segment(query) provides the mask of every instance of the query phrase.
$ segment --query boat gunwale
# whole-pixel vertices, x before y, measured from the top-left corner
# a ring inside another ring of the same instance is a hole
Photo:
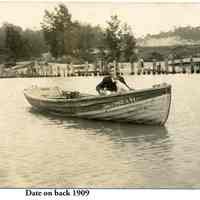
[[[167,90],[170,89],[169,95],[170,94],[171,96],[171,86],[172,85],[168,84],[164,86],[161,85],[160,87],[155,87],[144,89],[130,91],[123,93],[112,94],[108,95],[102,96],[93,95],[80,98],[69,99],[63,98],[52,98],[40,96],[30,94],[28,91],[31,89],[29,88],[24,90],[24,95],[33,99],[41,101],[55,102],[64,103],[72,103],[88,101],[95,100],[110,99],[114,98],[114,99],[123,97],[132,95],[133,94],[140,94],[140,93],[153,91],[165,89]],[[40,89],[39,86],[38,89]]]

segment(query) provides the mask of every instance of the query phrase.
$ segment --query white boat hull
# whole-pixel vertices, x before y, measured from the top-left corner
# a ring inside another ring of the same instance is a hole
[[[40,110],[59,115],[70,117],[74,117],[90,119],[105,120],[121,122],[125,122],[143,124],[164,125],[168,117],[170,108],[171,100],[171,86],[167,85],[149,89],[131,92],[123,94],[115,95],[111,95],[103,97],[99,96],[90,96],[77,99],[67,99],[57,96],[56,98],[48,96],[48,91],[50,94],[50,90],[46,89],[36,88],[25,90],[25,96],[30,104],[34,107]]]

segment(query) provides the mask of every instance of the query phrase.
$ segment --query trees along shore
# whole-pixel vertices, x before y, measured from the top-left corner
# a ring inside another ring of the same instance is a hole
[[[136,46],[136,41],[131,28],[128,24],[121,22],[117,15],[113,15],[106,23],[106,29],[99,26],[92,26],[89,24],[80,23],[79,21],[73,21],[71,13],[64,4],[59,4],[51,11],[45,10],[43,20],[41,23],[41,30],[34,31],[30,29],[23,30],[21,27],[8,23],[4,23],[0,29],[0,63],[5,64],[1,68],[0,72],[12,71],[15,70],[25,76],[52,76],[59,76],[62,74],[65,76],[76,75],[81,76],[86,74],[103,75],[107,74],[113,66],[113,62],[116,62],[116,67],[119,69],[125,69],[131,74],[151,74],[172,73],[176,73],[178,66],[183,65],[182,70],[187,71],[187,62],[183,60],[178,64],[176,60],[175,63],[171,63],[177,58],[172,59],[167,62],[165,61],[169,54],[175,55],[173,49],[169,49],[166,53],[168,55],[163,55],[154,48],[152,50],[139,47]],[[34,62],[34,67],[28,65],[27,69],[23,69],[23,66],[15,66],[16,68],[12,69],[16,62],[23,61],[26,60],[30,60]],[[192,67],[191,72],[199,71],[197,61],[190,61]],[[48,59],[43,56],[47,51],[51,55]],[[55,64],[44,65],[43,67],[42,61]],[[64,67],[59,67],[59,63],[63,63]],[[50,66],[54,66],[52,70]],[[147,63],[152,62],[152,64]]]

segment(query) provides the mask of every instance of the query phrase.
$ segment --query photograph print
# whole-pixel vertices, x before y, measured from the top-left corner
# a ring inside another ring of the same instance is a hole
[[[39,2],[0,2],[0,81],[1,101],[0,118],[0,188],[139,188],[144,189],[148,188],[191,189],[200,187],[200,108],[199,104],[200,96],[200,22],[200,3],[165,3],[91,2]]]

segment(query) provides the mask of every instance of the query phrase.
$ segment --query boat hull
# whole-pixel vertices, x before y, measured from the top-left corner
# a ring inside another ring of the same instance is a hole
[[[72,99],[67,99],[58,95],[50,98],[50,89],[34,88],[25,90],[24,94],[29,103],[35,108],[44,111],[54,114],[63,116],[90,119],[124,122],[139,124],[164,125],[167,120],[169,114],[171,101],[171,85],[160,85],[156,87],[148,89],[129,92],[123,94],[119,94],[104,96],[86,96],[82,98]]]

